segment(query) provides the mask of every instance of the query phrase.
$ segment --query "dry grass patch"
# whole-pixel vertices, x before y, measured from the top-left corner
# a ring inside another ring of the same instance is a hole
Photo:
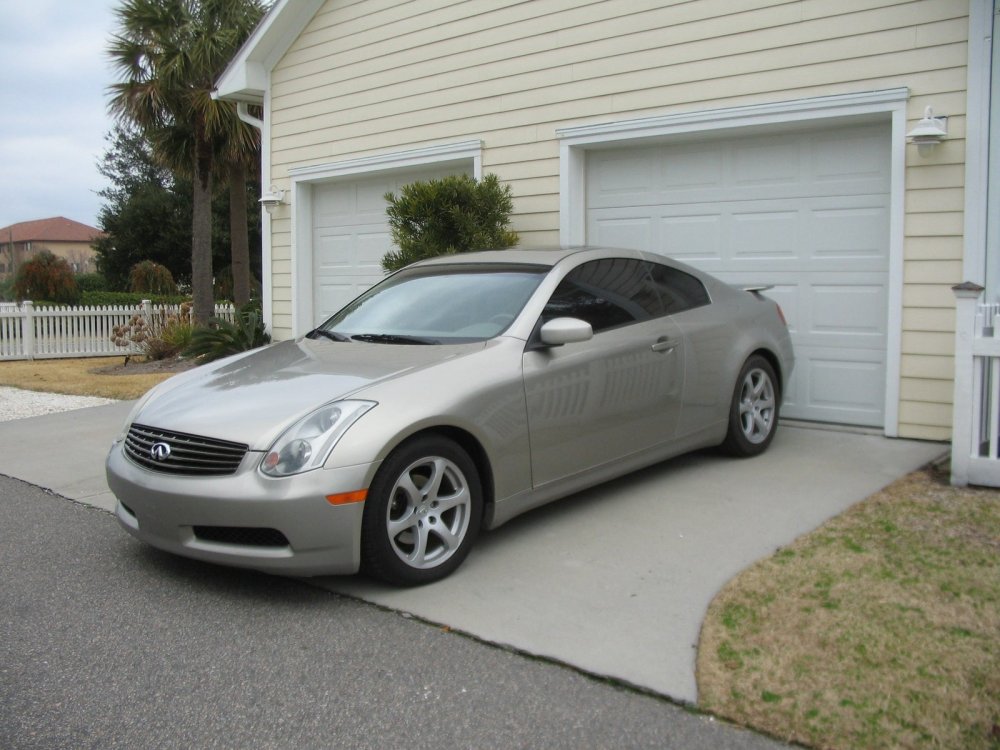
[[[929,469],[910,474],[732,580],[712,603],[703,627],[698,659],[699,694],[703,709],[780,737],[821,748],[1000,748],[1000,491],[952,487]]]
[[[127,400],[138,398],[153,386],[171,376],[174,372],[144,372],[141,366],[130,365],[136,372],[129,372],[129,366],[122,367],[124,356],[101,358],[57,359],[0,362],[0,385],[36,391]]]

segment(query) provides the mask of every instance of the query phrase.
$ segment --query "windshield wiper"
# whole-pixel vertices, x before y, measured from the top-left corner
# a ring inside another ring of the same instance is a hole
[[[352,341],[352,338],[340,333],[320,328],[316,328],[306,334],[306,338],[315,339],[321,336],[337,342],[348,342]]]
[[[412,336],[393,334],[364,333],[351,335],[351,339],[364,342],[386,344],[412,344],[427,345],[437,343],[436,340]]]

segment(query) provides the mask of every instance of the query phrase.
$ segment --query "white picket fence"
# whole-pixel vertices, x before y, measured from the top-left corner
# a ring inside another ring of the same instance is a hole
[[[960,486],[971,484],[1000,487],[1000,303],[979,303],[983,289],[976,284],[966,283],[953,288],[957,299],[956,312],[955,384],[951,466],[951,483]]]
[[[81,307],[77,306],[35,307],[30,300],[20,304],[0,303],[0,360],[14,360],[124,355],[140,353],[136,346],[117,346],[112,339],[112,332],[116,326],[127,324],[135,314],[142,314],[149,323],[180,311],[180,305],[155,305],[146,299],[139,305],[103,306]],[[235,317],[235,308],[231,304],[215,305],[215,317],[232,321]]]

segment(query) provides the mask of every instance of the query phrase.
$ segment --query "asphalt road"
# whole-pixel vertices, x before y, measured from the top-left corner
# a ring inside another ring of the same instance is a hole
[[[293,580],[211,566],[170,556],[140,544],[120,530],[111,515],[0,475],[0,749],[17,750],[28,748],[459,748],[776,748],[779,743],[552,663],[535,660],[402,615]]]

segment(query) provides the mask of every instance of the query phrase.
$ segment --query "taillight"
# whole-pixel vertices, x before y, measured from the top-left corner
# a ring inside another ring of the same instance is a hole
[[[783,325],[787,327],[787,321],[784,315],[783,311],[781,307],[778,303],[775,303],[776,309],[779,317]]]

